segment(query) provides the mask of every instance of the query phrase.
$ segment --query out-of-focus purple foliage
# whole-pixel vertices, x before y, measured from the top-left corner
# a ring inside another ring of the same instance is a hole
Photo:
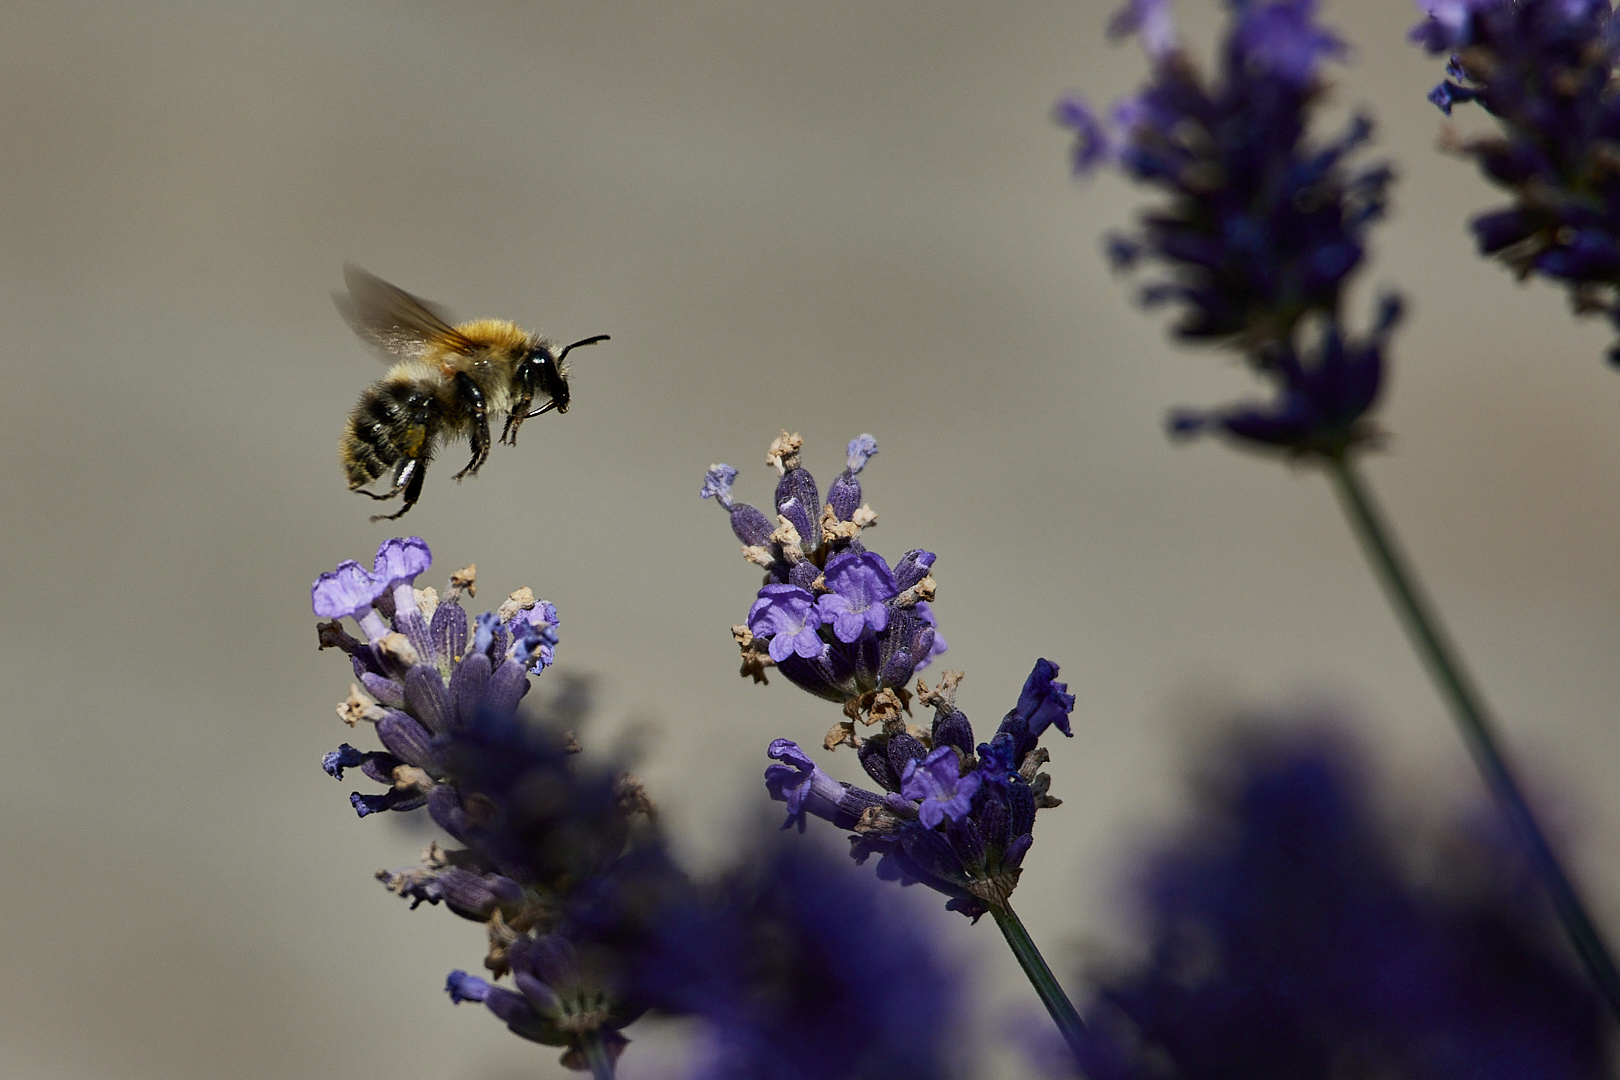
[[[581,921],[597,939],[618,948],[627,991],[635,1000],[665,1013],[696,1016],[705,1022],[690,1080],[937,1080],[961,1074],[961,978],[938,952],[922,919],[900,896],[886,895],[879,885],[807,837],[782,832],[756,840],[734,869],[705,884],[682,883],[665,869],[644,867],[644,877],[661,885],[609,891],[582,905]]]
[[[1089,1080],[1357,1077],[1598,1080],[1605,1076],[1608,1035],[1602,1004],[1575,967],[1543,900],[1506,840],[1476,828],[1412,859],[1412,844],[1398,845],[1378,813],[1365,766],[1341,738],[1320,732],[1299,737],[1243,735],[1206,758],[1195,817],[1148,857],[1134,893],[1151,937],[1145,961],[1104,975],[1087,1014],[1095,1036],[1082,1067]],[[1427,864],[1431,877],[1420,877],[1414,867]]]
[[[1322,144],[1309,139],[1309,119],[1325,88],[1321,65],[1346,53],[1338,37],[1315,21],[1315,0],[1254,0],[1233,4],[1216,78],[1206,80],[1179,43],[1166,0],[1132,0],[1113,18],[1112,35],[1138,34],[1152,66],[1149,84],[1102,115],[1078,95],[1060,100],[1054,116],[1075,134],[1074,167],[1082,175],[1108,163],[1169,198],[1143,214],[1137,234],[1110,236],[1107,252],[1116,269],[1129,270],[1150,259],[1170,273],[1141,290],[1146,305],[1175,304],[1182,310],[1176,333],[1184,339],[1219,342],[1238,349],[1279,393],[1274,404],[1173,414],[1170,428],[1179,436],[1215,430],[1247,443],[1305,454],[1337,454],[1372,434],[1365,417],[1378,398],[1386,343],[1399,304],[1387,298],[1375,331],[1364,339],[1347,331],[1341,306],[1345,284],[1364,259],[1368,230],[1384,213],[1392,172],[1384,164],[1357,164],[1354,157],[1371,136],[1371,119],[1358,115],[1339,138]]]
[[[1522,277],[1535,273],[1565,283],[1578,313],[1604,313],[1620,329],[1620,153],[1620,81],[1616,77],[1620,38],[1610,0],[1418,0],[1427,17],[1414,28],[1410,37],[1432,54],[1448,55],[1447,77],[1428,96],[1448,116],[1455,105],[1474,101],[1500,122],[1500,134],[1453,142],[1453,148],[1474,159],[1487,179],[1514,192],[1514,203],[1478,216],[1471,223],[1482,254],[1495,256]],[[1620,363],[1620,344],[1610,349],[1610,362]]]

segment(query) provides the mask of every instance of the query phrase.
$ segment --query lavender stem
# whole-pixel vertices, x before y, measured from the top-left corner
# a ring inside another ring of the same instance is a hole
[[[1021,921],[1008,904],[991,906],[990,910],[1013,952],[1071,1050],[1079,1058],[1087,1036],[1085,1025],[1038,950]]]
[[[1347,453],[1328,457],[1328,468],[1343,508],[1378,577],[1417,650],[1455,716],[1463,736],[1487,784],[1523,844],[1533,867],[1549,892],[1560,921],[1590,978],[1620,1018],[1620,973],[1601,934],[1535,818],[1499,746],[1488,711],[1371,492]]]
[[[615,1072],[613,1063],[599,1034],[593,1032],[583,1037],[583,1045],[593,1080],[614,1080]]]

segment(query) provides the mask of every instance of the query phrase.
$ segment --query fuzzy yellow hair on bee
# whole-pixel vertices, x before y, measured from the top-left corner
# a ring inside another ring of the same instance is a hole
[[[514,445],[523,421],[552,410],[565,414],[570,400],[565,359],[571,349],[608,340],[608,334],[591,337],[564,346],[506,320],[482,319],[454,324],[442,309],[352,265],[343,268],[347,292],[333,294],[338,310],[360,338],[395,361],[386,375],[366,389],[350,416],[339,449],[350,489],[382,501],[404,496],[400,511],[371,520],[397,519],[418,501],[429,462],[441,444],[465,436],[471,447],[471,460],[454,478],[475,475],[491,453],[489,415],[506,413],[500,443]],[[392,468],[391,489],[380,494],[365,487]]]

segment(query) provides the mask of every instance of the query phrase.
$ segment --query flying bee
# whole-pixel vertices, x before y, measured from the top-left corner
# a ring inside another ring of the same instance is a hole
[[[403,495],[403,506],[394,514],[373,516],[372,521],[397,519],[410,510],[420,496],[427,467],[440,443],[465,436],[471,447],[471,459],[454,479],[476,474],[491,452],[489,415],[506,413],[500,442],[512,446],[524,421],[552,410],[565,414],[570,400],[565,357],[574,348],[609,340],[608,334],[590,337],[559,348],[556,342],[504,320],[482,319],[452,325],[447,312],[350,264],[343,268],[348,294],[333,293],[339,311],[360,338],[396,360],[386,376],[365,390],[350,417],[339,447],[350,489],[382,501]],[[365,487],[392,468],[391,489],[380,494]]]

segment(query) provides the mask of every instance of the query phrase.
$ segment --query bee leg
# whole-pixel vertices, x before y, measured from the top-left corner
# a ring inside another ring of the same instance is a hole
[[[521,389],[507,415],[500,440],[502,444],[515,446],[518,429],[521,425],[534,396],[533,365],[526,360],[520,367],[517,374],[517,381]]]
[[[475,475],[489,456],[491,444],[485,396],[472,378],[464,372],[459,372],[455,379],[457,390],[471,416],[471,428],[469,438],[472,451],[471,459],[466,467],[455,475],[454,479],[458,481],[469,474]]]
[[[404,483],[404,501],[402,506],[396,513],[389,515],[374,515],[369,519],[372,523],[383,520],[395,520],[401,517],[411,509],[419,498],[427,469],[427,457],[407,459],[402,463],[396,477],[396,485],[394,491],[387,496],[372,496],[376,498],[390,498],[400,490],[400,484]]]
[[[394,476],[390,489],[384,493],[376,493],[361,486],[350,489],[377,501],[387,501],[397,497],[403,489],[408,473],[414,466],[413,459],[406,458],[400,460],[394,471]]]

